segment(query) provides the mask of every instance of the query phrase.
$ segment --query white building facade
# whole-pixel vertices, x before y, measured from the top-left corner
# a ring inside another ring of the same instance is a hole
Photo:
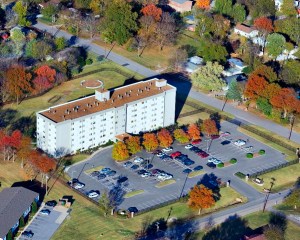
[[[162,79],[153,79],[146,81],[137,83],[122,87],[109,91],[101,89],[95,91],[95,95],[52,107],[37,113],[37,147],[50,154],[56,157],[71,154],[104,144],[110,140],[115,141],[115,136],[125,133],[136,134],[153,130],[174,124],[175,116],[176,88],[168,84],[166,80]]]

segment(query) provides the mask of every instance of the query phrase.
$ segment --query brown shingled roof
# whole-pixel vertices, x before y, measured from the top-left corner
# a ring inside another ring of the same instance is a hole
[[[62,121],[74,119],[98,112],[112,108],[123,106],[124,104],[159,94],[165,91],[172,89],[172,87],[168,85],[159,88],[154,85],[157,80],[148,80],[150,81],[141,82],[112,90],[110,99],[105,102],[100,102],[93,96],[85,98],[62,105],[52,107],[44,111],[40,112],[40,114],[57,123]]]
[[[253,29],[253,28],[243,24],[237,24],[235,28],[241,31],[248,33],[250,33],[256,29]]]

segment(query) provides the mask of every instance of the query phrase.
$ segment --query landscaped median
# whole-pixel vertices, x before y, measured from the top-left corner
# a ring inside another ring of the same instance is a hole
[[[128,198],[133,197],[140,194],[144,193],[144,190],[137,190],[129,192],[124,195],[124,198]]]
[[[105,167],[103,166],[99,166],[92,168],[85,171],[86,174],[89,174],[95,171],[99,171],[103,169]]]
[[[173,179],[168,179],[170,180],[166,180],[159,183],[155,185],[155,187],[160,188],[167,186],[171,184],[175,183],[177,182]]]
[[[192,172],[188,174],[188,178],[192,178],[197,176],[202,175],[207,172],[203,171],[205,170],[200,170],[198,171],[192,171]]]

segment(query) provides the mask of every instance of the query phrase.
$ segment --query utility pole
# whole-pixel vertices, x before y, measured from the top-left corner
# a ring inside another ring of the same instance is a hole
[[[293,113],[290,118],[290,130],[288,139],[290,140],[292,133],[294,123],[295,119],[295,115]]]
[[[228,100],[227,95],[225,95],[225,100],[222,108],[221,111],[223,111]]]
[[[179,199],[181,198],[184,191],[185,186],[188,178],[189,173],[187,173],[186,176],[182,189],[180,194]]]
[[[264,202],[263,211],[264,213],[268,200],[269,196],[271,192],[273,185],[274,187],[275,182],[275,178],[271,178],[271,182],[270,183],[271,185],[269,190],[267,194]]]

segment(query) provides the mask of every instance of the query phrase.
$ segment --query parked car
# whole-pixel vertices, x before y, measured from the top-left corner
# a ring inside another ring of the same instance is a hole
[[[246,144],[246,141],[242,140],[243,139],[239,139],[237,140],[233,143],[237,146],[242,146]]]
[[[161,152],[155,155],[158,157],[161,157],[165,155],[165,153]]]
[[[119,177],[117,181],[117,183],[124,183],[129,179],[127,177],[123,176],[124,177]]]
[[[47,201],[45,204],[46,206],[55,207],[57,203],[55,200],[49,200],[51,201]]]
[[[112,170],[109,168],[104,168],[100,170],[100,173],[106,174],[107,173]]]
[[[141,177],[145,178],[146,177],[150,176],[151,174],[151,173],[146,171],[145,173],[141,174]]]
[[[40,211],[40,214],[43,215],[49,215],[51,211],[48,209],[44,209]]]
[[[142,175],[142,174],[148,172],[146,170],[142,169],[143,170],[139,170],[138,169],[137,174]]]
[[[83,189],[81,188],[85,187],[85,184],[80,182],[78,182],[74,184],[73,185],[72,187],[78,190],[79,189]]]
[[[161,150],[156,150],[151,153],[155,155],[156,155],[162,152]]]
[[[212,157],[208,159],[209,164],[211,162],[213,162],[218,159],[214,157]]]
[[[200,148],[193,146],[190,150],[197,154],[198,153],[203,151],[200,149]]]
[[[219,135],[211,135],[211,137],[210,135],[211,139],[217,139],[221,136]]]
[[[76,178],[74,178],[67,183],[70,185],[74,184],[80,181]]]
[[[192,172],[192,170],[188,168],[186,169],[184,169],[183,172],[184,173],[188,174]]]
[[[214,169],[216,168],[216,165],[214,163],[210,162],[206,164],[209,168]]]
[[[164,173],[162,173],[158,175],[157,179],[162,181],[171,179],[174,177],[170,174]]]
[[[32,231],[25,231],[20,235],[27,238],[32,238],[34,234]]]
[[[217,164],[222,163],[222,161],[218,159],[216,159],[212,162],[217,165]]]
[[[106,174],[102,174],[104,173],[100,174],[96,177],[98,178],[96,179],[101,180],[106,178]]]
[[[193,145],[191,144],[189,144],[185,146],[185,149],[189,149],[193,147]]]
[[[187,159],[186,160],[185,159],[183,163],[185,166],[189,166],[194,164],[195,162],[193,160]]]
[[[133,162],[136,163],[140,163],[144,161],[144,159],[140,157],[136,157],[138,158],[135,158]]]
[[[150,169],[153,168],[153,164],[147,164],[143,166],[145,170],[146,169]]]
[[[160,174],[164,172],[165,171],[163,171],[159,169],[153,169],[151,172],[151,174],[155,175],[153,176],[158,176]]]
[[[220,135],[220,137],[226,137],[231,136],[231,133],[229,132],[222,132]]]
[[[204,168],[200,165],[193,168],[195,169],[192,170],[196,171],[199,171],[203,169]]]
[[[93,190],[92,190],[88,192],[87,195],[89,198],[95,198],[99,196],[100,195],[99,191]]]
[[[131,169],[134,170],[138,169],[139,167],[140,166],[135,164],[131,166]]]
[[[111,177],[112,176],[116,175],[117,172],[113,170],[112,170],[107,173],[106,174],[106,175]]]
[[[167,160],[171,160],[172,159],[169,155],[165,154],[159,158],[163,159],[162,160],[166,161]]]
[[[170,155],[170,157],[175,158],[181,155],[181,152],[179,151],[177,151],[173,153]]]
[[[128,161],[124,163],[123,165],[124,167],[128,167],[133,164],[132,163],[131,161],[130,161]]]
[[[168,147],[161,150],[164,152],[169,152],[173,150],[173,147]]]
[[[90,174],[91,177],[96,177],[100,175],[101,173],[98,171],[94,171],[91,173]]]
[[[200,152],[196,154],[202,158],[205,158],[209,156],[209,154],[204,151]]]
[[[200,144],[201,143],[201,139],[197,139],[199,140],[193,140],[192,143],[194,145]]]
[[[225,140],[220,143],[223,145],[227,145],[231,143],[231,141],[227,140]]]
[[[247,146],[249,147],[244,147],[245,150],[253,150],[253,146]]]

